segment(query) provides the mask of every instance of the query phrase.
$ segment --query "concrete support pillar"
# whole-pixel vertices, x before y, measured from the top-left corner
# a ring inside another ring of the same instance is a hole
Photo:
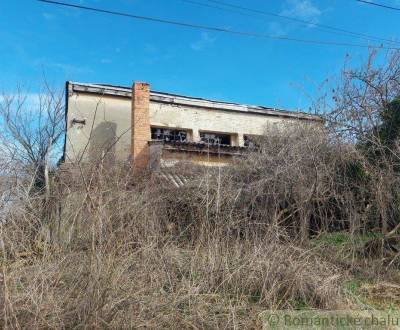
[[[200,134],[198,130],[196,129],[195,128],[192,132],[192,138],[193,142],[200,142]]]
[[[244,146],[244,135],[240,133],[238,135],[237,142],[237,146]]]

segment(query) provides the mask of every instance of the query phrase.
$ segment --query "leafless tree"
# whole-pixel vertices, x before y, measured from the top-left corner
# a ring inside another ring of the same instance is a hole
[[[64,106],[63,93],[55,91],[45,82],[38,93],[30,93],[23,89],[18,87],[16,91],[10,93],[4,92],[0,95],[0,140],[2,152],[2,157],[12,162],[13,167],[17,166],[22,170],[24,174],[30,174],[33,183],[32,187],[39,189],[45,188],[46,174],[52,161],[55,162],[55,151],[59,150],[64,130]]]
[[[357,69],[343,68],[339,83],[328,92],[330,101],[324,103],[331,107],[326,118],[332,136],[344,143],[355,145],[363,158],[362,166],[370,184],[370,200],[365,202],[364,209],[369,208],[376,210],[378,222],[376,226],[380,227],[383,233],[399,228],[397,217],[399,210],[398,192],[400,187],[399,176],[400,151],[397,136],[389,144],[385,137],[388,129],[393,131],[396,124],[396,118],[388,118],[386,113],[391,104],[400,98],[400,51],[391,52],[383,55],[374,51],[369,54],[367,63]]]

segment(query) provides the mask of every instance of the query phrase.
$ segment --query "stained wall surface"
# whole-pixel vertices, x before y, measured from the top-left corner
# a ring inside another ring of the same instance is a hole
[[[68,94],[67,130],[65,152],[65,161],[70,162],[81,159],[86,160],[107,152],[112,153],[110,157],[120,161],[129,160],[131,151],[131,99],[127,97],[91,94],[92,93],[73,92]],[[187,129],[190,141],[196,142],[200,141],[200,132],[210,132],[230,134],[233,146],[244,146],[244,135],[263,135],[269,126],[299,119],[266,115],[257,113],[247,113],[238,111],[186,105],[169,104],[164,102],[151,101],[149,114],[150,118],[150,125],[153,127]]]

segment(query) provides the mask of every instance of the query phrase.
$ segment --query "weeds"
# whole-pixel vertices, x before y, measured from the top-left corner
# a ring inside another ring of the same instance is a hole
[[[0,284],[1,328],[182,328],[199,329],[230,328],[261,328],[261,312],[270,309],[326,309],[371,308],[371,301],[398,306],[399,268],[400,262],[398,240],[399,220],[399,203],[398,146],[393,132],[382,140],[380,135],[386,124],[375,132],[376,122],[384,109],[392,110],[384,96],[398,94],[398,61],[392,61],[378,75],[368,69],[347,75],[326,128],[300,124],[270,127],[257,143],[258,147],[226,168],[197,167],[181,164],[169,170],[189,178],[184,186],[177,188],[160,179],[157,172],[134,176],[128,164],[107,164],[107,158],[88,164],[63,164],[50,178],[46,167],[45,192],[32,189],[36,173],[23,172],[9,190],[13,207],[1,214],[0,257],[2,275]],[[386,84],[394,90],[386,94]],[[366,88],[361,94],[359,83]],[[15,166],[19,171],[27,168]],[[371,89],[371,83],[379,85]]]

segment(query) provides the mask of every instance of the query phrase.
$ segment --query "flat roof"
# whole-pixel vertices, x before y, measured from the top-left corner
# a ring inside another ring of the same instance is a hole
[[[270,107],[242,104],[208,99],[197,97],[193,97],[151,90],[150,93],[150,101],[155,102],[185,106],[212,109],[224,111],[230,111],[247,113],[263,115],[285,117],[290,117],[303,120],[323,121],[320,116],[298,111],[292,111]],[[117,86],[105,84],[72,82],[67,82],[68,93],[72,93],[77,92],[93,94],[104,96],[113,96],[127,98],[132,98],[132,91],[131,87]]]

